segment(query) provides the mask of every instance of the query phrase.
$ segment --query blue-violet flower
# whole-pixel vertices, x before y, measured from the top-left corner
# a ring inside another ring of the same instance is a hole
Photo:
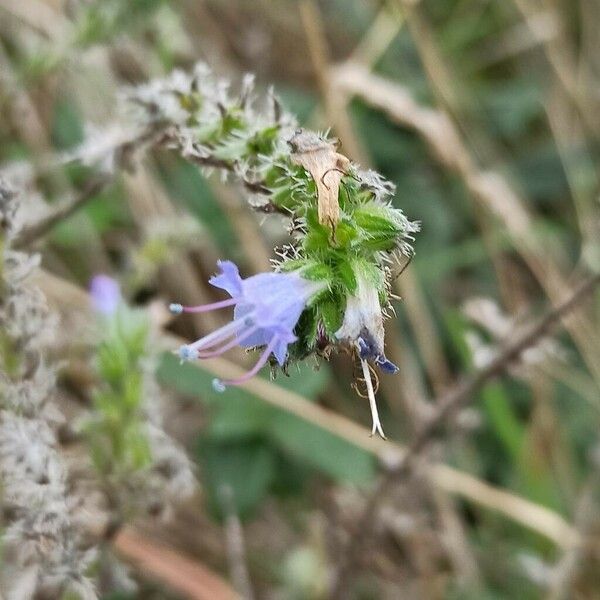
[[[115,312],[121,300],[121,293],[119,283],[111,277],[103,274],[100,274],[93,277],[90,283],[90,292],[93,305],[96,311],[105,315],[110,315]]]
[[[296,341],[294,329],[307,303],[323,288],[324,284],[306,280],[296,273],[263,273],[242,279],[237,266],[231,261],[219,261],[220,274],[213,276],[209,281],[212,285],[228,292],[231,298],[206,305],[185,307],[180,304],[171,304],[170,309],[173,314],[206,312],[234,305],[233,321],[191,344],[180,346],[179,355],[182,361],[200,359],[218,356],[238,345],[245,348],[264,346],[264,350],[253,368],[241,377],[226,381],[215,379],[212,384],[216,391],[223,391],[227,385],[237,385],[246,381],[258,373],[272,354],[281,366],[286,362],[288,345]]]

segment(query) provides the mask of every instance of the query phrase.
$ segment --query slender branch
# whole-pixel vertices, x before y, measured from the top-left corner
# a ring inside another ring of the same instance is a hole
[[[166,141],[163,124],[157,123],[153,127],[145,129],[126,139],[120,141],[110,148],[102,152],[104,157],[113,156],[115,167],[109,172],[97,173],[91,176],[79,192],[61,201],[40,219],[24,228],[12,244],[14,248],[23,248],[38,240],[49,232],[60,222],[73,214],[110,185],[116,177],[120,168],[131,168],[133,154],[143,146],[148,145],[152,146]],[[45,165],[43,172],[50,172],[69,163],[81,161],[83,157],[75,155],[66,160],[62,160]]]
[[[538,323],[519,335],[498,354],[489,364],[461,383],[435,404],[439,408],[422,428],[408,447],[402,459],[387,472],[368,498],[362,513],[344,549],[340,554],[341,559],[334,582],[331,598],[344,598],[351,575],[357,561],[371,537],[374,529],[370,524],[376,519],[378,510],[386,496],[394,486],[403,481],[412,473],[417,461],[435,438],[442,425],[446,423],[463,407],[472,400],[475,394],[489,381],[499,375],[518,358],[524,350],[533,346],[543,337],[564,317],[576,308],[600,283],[600,272],[585,279],[567,299],[549,311]]]
[[[22,248],[27,246],[44,236],[56,225],[61,221],[69,217],[108,186],[111,182],[113,178],[106,176],[103,177],[95,176],[90,179],[79,193],[63,201],[44,217],[23,230],[13,243],[13,247],[18,248]]]

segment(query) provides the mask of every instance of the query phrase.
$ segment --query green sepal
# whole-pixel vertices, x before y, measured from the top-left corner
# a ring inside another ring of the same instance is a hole
[[[356,292],[357,284],[357,280],[355,272],[354,264],[348,260],[342,259],[337,261],[335,272],[337,281],[347,294],[353,294]]]
[[[244,129],[246,125],[242,112],[236,108],[230,108],[223,114],[221,118],[214,123],[201,127],[196,130],[197,135],[200,142],[205,144],[216,145],[223,142],[226,137],[236,131],[240,131]]]
[[[317,281],[330,282],[334,279],[334,275],[332,269],[329,265],[318,262],[310,262],[301,269],[301,276],[305,279],[312,281]]]
[[[319,321],[316,307],[308,307],[303,312],[296,326],[295,331],[298,340],[288,347],[288,362],[293,362],[304,359],[314,351],[317,338]]]
[[[336,247],[348,247],[357,239],[359,234],[357,229],[349,218],[345,217],[336,225],[333,237]]]
[[[194,92],[187,94],[179,94],[179,100],[180,106],[190,114],[197,113],[201,109],[203,101],[202,95],[196,92]]]
[[[402,223],[403,215],[397,209],[372,203],[370,203],[354,209],[353,216],[355,223],[366,232],[379,235],[384,233],[397,235],[404,232],[403,221]]]
[[[339,330],[342,325],[344,313],[344,302],[338,294],[331,293],[320,300],[316,306],[318,318],[323,325],[326,334],[330,339],[335,339],[335,332]]]
[[[247,140],[246,144],[248,153],[255,155],[267,155],[272,154],[280,128],[277,124],[258,131],[251,137]]]
[[[356,278],[365,281],[367,285],[373,286],[380,292],[385,289],[385,275],[381,268],[377,265],[368,260],[360,258],[356,258],[351,265]]]
[[[329,228],[319,223],[317,209],[315,208],[309,208],[306,214],[306,221],[307,233],[303,240],[303,249],[308,254],[321,252],[325,252],[331,248],[331,237],[332,233]]]

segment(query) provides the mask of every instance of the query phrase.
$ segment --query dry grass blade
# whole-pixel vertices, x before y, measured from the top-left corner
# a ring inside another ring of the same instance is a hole
[[[152,541],[131,529],[125,528],[117,535],[113,543],[114,547],[121,556],[134,565],[139,572],[146,574],[149,578],[157,580],[165,584],[171,589],[189,600],[235,600],[240,597],[234,591],[222,578],[200,563],[184,556],[170,548]]]

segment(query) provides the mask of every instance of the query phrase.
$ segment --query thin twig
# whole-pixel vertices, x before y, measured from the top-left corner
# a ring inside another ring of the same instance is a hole
[[[112,182],[112,178],[105,176],[96,176],[89,180],[81,191],[72,197],[64,200],[44,217],[37,222],[24,229],[12,245],[16,248],[23,248],[47,234],[52,228],[60,222],[73,214],[90,200],[107,187]]]
[[[114,156],[117,164],[111,172],[94,175],[89,179],[79,193],[63,200],[38,221],[23,229],[17,240],[12,244],[16,248],[23,248],[38,240],[49,232],[56,225],[76,212],[114,181],[122,169],[131,167],[133,154],[142,147],[149,149],[153,147],[163,146],[168,147],[173,141],[161,123],[133,136],[129,139],[123,140],[104,153]],[[236,168],[236,164],[211,156],[201,157],[188,155],[184,155],[186,159],[199,166],[217,168],[233,172]],[[250,192],[268,196],[272,193],[261,181],[254,182],[243,180],[242,185]],[[47,165],[44,170],[50,171],[67,163],[63,162]],[[278,210],[268,203],[264,208],[264,212],[275,212]],[[71,158],[69,163],[77,159]]]
[[[344,598],[348,583],[357,560],[371,538],[373,529],[371,525],[382,502],[393,487],[407,478],[412,472],[416,461],[429,446],[443,424],[447,423],[456,412],[467,404],[488,381],[499,375],[519,357],[523,351],[532,346],[543,337],[565,316],[578,306],[596,287],[600,282],[600,272],[585,279],[568,298],[554,308],[549,310],[539,322],[517,337],[485,367],[481,369],[460,384],[437,403],[438,409],[415,437],[401,460],[387,472],[375,489],[369,496],[355,528],[346,545],[345,551],[340,552],[341,559],[334,582],[332,598]]]
[[[246,557],[243,530],[239,517],[236,511],[234,493],[230,485],[226,484],[219,489],[222,504],[225,515],[225,529],[226,541],[229,564],[230,576],[237,590],[244,600],[252,600],[254,595],[250,578],[246,562]]]
[[[118,534],[113,542],[114,548],[124,559],[134,564],[137,570],[149,576],[164,583],[170,588],[190,600],[239,600],[239,597],[223,579],[204,565],[162,544],[158,544],[130,528],[125,528]]]

